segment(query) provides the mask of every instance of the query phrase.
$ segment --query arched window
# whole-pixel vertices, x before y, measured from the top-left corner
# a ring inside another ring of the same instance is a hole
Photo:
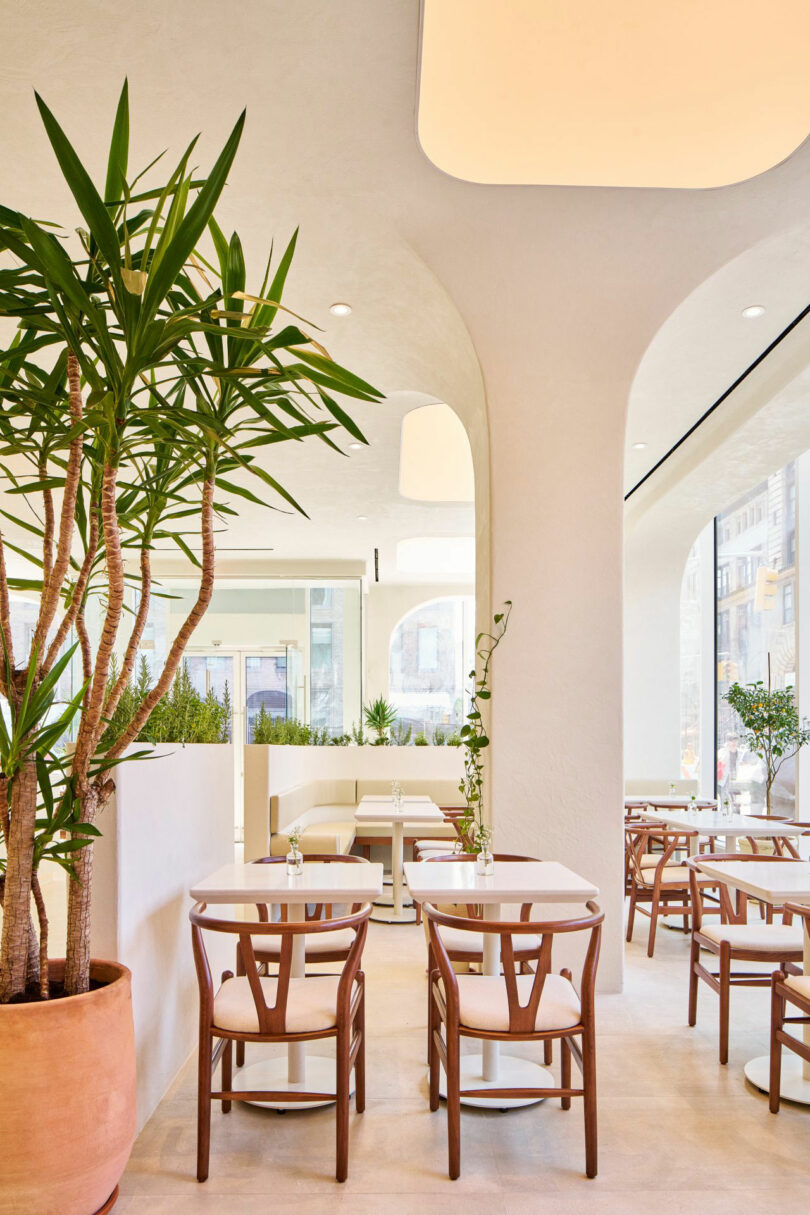
[[[415,733],[423,732],[430,738],[437,727],[446,734],[457,731],[463,722],[469,693],[469,674],[474,662],[474,597],[460,595],[426,602],[409,612],[393,630],[389,653],[390,698],[399,711],[400,720],[412,726]]]

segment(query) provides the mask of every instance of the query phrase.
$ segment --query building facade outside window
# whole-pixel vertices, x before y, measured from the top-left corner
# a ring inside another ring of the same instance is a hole
[[[459,730],[467,710],[469,673],[474,663],[474,597],[457,596],[432,601],[421,605],[406,615],[395,628],[391,637],[389,657],[390,698],[398,711],[400,720],[411,727],[414,734],[423,733],[430,739],[437,730],[446,736]]]
[[[772,687],[784,688],[795,684],[796,658],[794,595],[796,553],[795,534],[795,466],[792,462],[755,487],[716,519],[717,557],[717,655],[717,791],[722,800],[729,799],[744,812],[763,813],[765,802],[765,772],[762,760],[746,749],[743,726],[724,698],[732,683],[768,682],[768,655],[771,659]],[[775,813],[793,814],[795,793],[795,768],[791,760],[782,769],[774,789],[773,806]]]

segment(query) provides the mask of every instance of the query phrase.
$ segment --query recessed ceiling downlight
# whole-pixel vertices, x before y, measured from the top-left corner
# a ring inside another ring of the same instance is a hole
[[[351,450],[362,450],[363,444],[359,442],[353,442],[348,445]]]
[[[637,442],[632,444],[632,450],[638,451],[645,450],[648,446],[646,442]]]
[[[748,319],[755,319],[764,315],[766,311],[765,305],[757,304],[756,304],[745,307],[742,311],[743,318]]]
[[[342,302],[335,302],[330,307],[330,313],[338,317],[342,317],[350,315],[352,311],[352,307],[348,303]]]

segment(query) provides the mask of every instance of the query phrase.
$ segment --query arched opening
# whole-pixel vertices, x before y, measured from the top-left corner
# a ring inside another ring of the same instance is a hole
[[[469,674],[474,658],[475,634],[475,600],[468,594],[427,601],[409,611],[392,630],[389,648],[389,684],[391,701],[395,705],[404,730],[440,745],[457,734],[462,724],[469,695]]]

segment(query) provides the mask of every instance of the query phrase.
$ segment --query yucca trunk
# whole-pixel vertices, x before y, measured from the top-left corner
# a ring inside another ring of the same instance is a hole
[[[90,958],[91,903],[94,849],[92,843],[75,853],[73,858],[74,874],[69,880],[67,914],[65,982],[65,992],[73,996],[89,990]],[[99,808],[99,798],[96,790],[92,788],[84,795],[82,817],[84,822],[93,823]]]
[[[29,951],[32,929],[31,906],[37,790],[36,769],[34,763],[26,763],[12,782],[7,840],[7,858],[3,896],[2,936],[0,936],[0,1003],[6,1003],[13,999],[24,995],[29,981]]]

